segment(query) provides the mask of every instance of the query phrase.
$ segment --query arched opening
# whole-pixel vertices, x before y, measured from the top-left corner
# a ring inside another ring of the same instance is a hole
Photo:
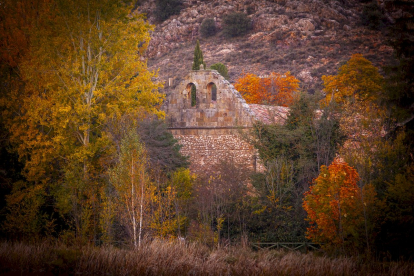
[[[211,95],[211,101],[217,101],[217,86],[212,82],[207,85],[208,94]]]
[[[186,88],[187,90],[187,94],[189,98],[190,103],[191,101],[191,106],[196,106],[197,102],[197,97],[196,93],[197,93],[195,84],[193,83],[189,83]]]

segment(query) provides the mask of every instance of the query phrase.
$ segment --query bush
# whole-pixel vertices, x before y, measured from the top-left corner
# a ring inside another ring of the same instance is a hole
[[[215,19],[207,18],[205,19],[204,19],[200,27],[200,32],[203,37],[209,37],[215,35],[217,30],[216,27],[214,20]]]
[[[217,63],[212,65],[211,64],[210,69],[216,70],[226,79],[228,79],[229,78],[228,73],[227,67],[223,64],[221,63]]]
[[[251,26],[251,22],[250,20],[245,13],[239,13],[235,12],[225,15],[223,18],[223,34],[227,37],[233,37],[240,36],[245,34],[249,31]]]
[[[249,5],[246,10],[247,14],[250,15],[255,13],[255,6],[253,5]]]
[[[179,14],[183,6],[182,4],[182,0],[156,0],[156,16],[159,21],[164,21],[173,15]]]
[[[371,29],[376,30],[382,29],[385,25],[385,18],[380,9],[380,8],[376,2],[371,2],[364,7],[361,17],[362,25],[367,26]]]

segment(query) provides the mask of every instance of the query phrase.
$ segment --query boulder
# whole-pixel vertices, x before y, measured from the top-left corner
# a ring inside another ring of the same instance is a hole
[[[299,31],[304,32],[311,32],[315,30],[315,26],[314,25],[311,21],[312,20],[306,19],[301,19],[296,23],[296,27]]]
[[[259,18],[254,19],[253,28],[256,31],[272,31],[276,28],[282,25],[284,25],[288,23],[289,17],[286,15],[281,15],[277,16],[269,14],[264,14],[258,17]]]
[[[298,78],[302,80],[302,81],[306,83],[313,82],[313,78],[309,70],[304,70],[302,71],[298,74]]]

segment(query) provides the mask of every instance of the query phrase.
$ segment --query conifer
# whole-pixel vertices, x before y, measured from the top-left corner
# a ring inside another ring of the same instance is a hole
[[[205,69],[206,67],[206,65],[203,60],[203,55],[200,47],[199,40],[197,40],[196,46],[194,52],[194,62],[193,60],[192,70],[200,70],[200,66],[202,63]]]

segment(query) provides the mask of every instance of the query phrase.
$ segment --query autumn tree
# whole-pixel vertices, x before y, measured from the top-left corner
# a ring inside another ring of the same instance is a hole
[[[73,226],[77,235],[90,239],[97,233],[100,205],[99,196],[102,184],[103,169],[100,162],[111,145],[103,127],[109,118],[117,118],[126,113],[133,114],[137,118],[153,113],[163,115],[157,108],[164,97],[156,91],[160,85],[151,81],[155,74],[147,70],[146,64],[140,57],[148,44],[150,27],[144,20],[142,16],[129,14],[130,9],[119,1],[91,1],[87,2],[73,1],[52,1],[47,12],[48,16],[42,17],[46,24],[33,24],[33,28],[26,34],[30,37],[29,54],[18,65],[19,74],[24,85],[12,88],[9,94],[1,102],[4,109],[5,125],[9,132],[11,141],[15,144],[20,158],[25,164],[25,176],[28,181],[36,184],[53,194],[56,209],[67,219],[67,223]]]
[[[299,81],[287,71],[284,75],[278,73],[272,72],[269,77],[261,78],[254,74],[248,73],[241,76],[236,82],[235,87],[242,95],[248,103],[261,104],[267,104],[283,106],[290,106],[294,100],[294,93],[299,89]]]
[[[0,164],[0,187],[1,191],[0,202],[0,208],[5,207],[5,196],[11,192],[13,188],[13,183],[25,180],[21,173],[22,171],[23,160],[19,160],[18,154],[14,150],[15,143],[10,138],[9,125],[11,117],[16,116],[15,110],[9,109],[9,100],[12,92],[21,89],[24,85],[19,70],[19,66],[21,62],[29,53],[30,41],[29,33],[35,25],[44,26],[45,22],[43,19],[46,15],[50,4],[48,0],[30,1],[21,0],[17,1],[12,1],[6,0],[1,2],[0,13],[0,80],[1,84],[0,89],[0,153],[2,161]],[[23,97],[13,99],[19,102],[14,102],[14,106],[20,106],[23,101]],[[18,188],[22,194],[27,184],[20,183]],[[10,231],[15,234],[24,232],[15,230]],[[19,206],[29,206],[22,202]],[[21,196],[14,198],[24,200]],[[17,227],[22,230],[28,228],[22,227]],[[2,215],[0,221],[6,216]],[[15,201],[14,204],[18,205],[19,203]],[[26,211],[31,212],[34,210],[27,210]]]
[[[272,97],[272,104],[280,106],[290,106],[294,101],[294,92],[298,90],[299,86],[299,80],[297,79],[288,71],[283,74],[272,72],[267,80],[266,80],[268,88]]]
[[[305,214],[301,205],[303,193],[308,190],[309,184],[319,173],[320,165],[329,165],[334,158],[336,153],[342,142],[342,135],[338,125],[338,121],[329,107],[318,110],[318,95],[313,96],[303,93],[294,102],[291,106],[288,115],[284,120],[284,124],[264,124],[260,122],[255,123],[250,134],[254,139],[250,140],[258,151],[260,159],[266,167],[265,173],[256,174],[252,182],[257,191],[256,198],[253,198],[255,219],[266,231],[267,239],[295,241],[304,240],[306,226],[304,222]]]
[[[256,104],[260,104],[264,102],[270,104],[271,96],[267,88],[265,82],[261,78],[254,74],[250,73],[244,73],[240,78],[236,80],[234,87],[239,91],[247,103]]]
[[[121,149],[119,157],[119,162],[109,173],[111,183],[116,191],[119,210],[125,224],[129,229],[134,246],[137,247],[141,245],[144,211],[144,204],[147,204],[148,199],[149,179],[146,169],[147,163],[146,152],[136,132],[130,131],[123,140],[121,145]]]
[[[326,98],[321,102],[325,103],[335,101],[337,109],[335,112],[339,115],[340,126],[341,130],[346,134],[347,138],[343,146],[339,151],[342,157],[353,167],[357,169],[360,177],[359,186],[362,187],[366,184],[374,184],[378,193],[382,194],[385,190],[381,182],[389,178],[383,175],[384,179],[377,178],[376,169],[382,166],[381,163],[380,152],[387,147],[384,143],[387,143],[385,137],[388,118],[383,104],[384,98],[384,79],[379,73],[378,69],[368,60],[359,54],[354,54],[347,63],[340,67],[338,74],[335,76],[323,76],[325,86]]]
[[[359,235],[365,235],[364,228],[360,226],[364,224],[364,215],[361,207],[364,206],[371,208],[375,205],[376,197],[375,191],[371,185],[367,185],[361,190],[357,184],[359,176],[356,170],[337,157],[328,167],[322,166],[320,174],[314,181],[308,192],[306,192],[304,197],[303,206],[307,213],[307,219],[310,225],[307,230],[307,237],[313,241],[325,244],[325,247],[333,249],[355,249],[362,241]]]
[[[184,167],[188,166],[187,158],[179,153],[181,147],[178,142],[167,129],[165,122],[154,117],[150,117],[138,122],[132,117],[127,114],[119,120],[108,120],[105,129],[113,145],[111,149],[115,151],[106,158],[101,160],[111,173],[110,181],[101,189],[102,207],[100,213],[100,228],[102,232],[102,241],[108,243],[118,240],[134,243],[134,232],[139,245],[139,228],[142,235],[157,237],[173,237],[185,234],[189,219],[189,202],[192,196],[192,184],[195,177]],[[143,209],[142,224],[137,223],[141,215],[139,209],[134,214],[135,218],[135,233],[132,212],[127,207],[135,204],[136,208],[141,209],[140,202],[143,197]],[[137,193],[141,186],[140,177],[144,174],[144,195]],[[133,181],[135,179],[135,198],[133,202],[131,197]],[[136,150],[139,157],[132,159],[131,154]],[[133,167],[136,175],[132,180],[131,175]],[[140,167],[140,172],[135,170]]]
[[[397,181],[400,188],[410,190],[408,182],[399,180],[409,177],[407,168],[413,162],[410,156],[411,146],[410,132],[412,119],[410,108],[411,102],[409,81],[403,80],[408,75],[409,61],[403,53],[409,54],[408,47],[396,48],[402,62],[397,66],[390,66],[386,68],[387,77],[386,82],[372,64],[360,55],[354,55],[346,64],[341,67],[337,76],[324,76],[325,90],[327,97],[324,102],[336,101],[338,105],[338,115],[340,111],[340,127],[347,136],[347,140],[339,151],[342,158],[351,166],[357,170],[359,175],[358,186],[361,191],[369,188],[378,196],[380,205],[383,205],[380,218],[371,212],[367,205],[361,205],[364,221],[364,240],[368,247],[374,246],[381,251],[388,251],[397,256],[403,254],[413,254],[408,250],[395,248],[403,247],[402,236],[408,237],[411,229],[405,225],[406,218],[402,215],[397,215],[393,212],[405,203],[401,200],[395,200],[396,194],[389,195],[389,189]],[[399,223],[404,226],[399,228],[401,232],[397,235],[394,226]],[[389,235],[395,235],[391,243],[388,239]],[[365,194],[360,192],[361,200],[364,200]],[[400,39],[405,40],[406,36],[402,34]],[[393,42],[398,44],[401,40],[397,39]],[[372,237],[366,233],[376,233]],[[386,207],[395,204],[393,208]]]
[[[236,163],[231,158],[227,158],[212,166],[209,172],[199,176],[195,182],[194,187],[194,198],[192,206],[193,220],[188,230],[188,235],[190,240],[197,241],[209,245],[220,245],[223,238],[230,242],[234,240],[240,241],[240,238],[248,235],[248,227],[246,218],[248,211],[246,199],[246,195],[249,190],[247,184],[250,171],[245,165]]]
[[[151,168],[153,178],[150,197],[151,203],[151,215],[149,224],[149,228],[153,231],[155,236],[166,238],[171,237],[183,236],[189,223],[188,211],[189,206],[188,206],[193,194],[193,184],[196,177],[187,169],[181,168],[172,173],[171,178],[156,169]]]
[[[360,54],[354,54],[347,63],[341,66],[336,76],[323,76],[322,79],[324,82],[324,88],[326,95],[326,102],[333,100],[339,103],[351,102],[364,103],[374,102],[379,99],[383,92],[384,78],[379,74],[379,70],[368,60]]]
[[[354,54],[347,63],[340,67],[337,75],[323,76],[324,88],[327,97],[321,101],[323,105],[333,101],[337,103],[336,107],[341,114],[340,119],[340,123],[342,130],[348,137],[353,137],[345,145],[346,150],[351,150],[356,148],[355,143],[363,143],[365,140],[380,137],[385,121],[384,112],[380,107],[384,91],[383,89],[384,81],[383,76],[379,74],[379,70],[368,60],[360,54]]]

